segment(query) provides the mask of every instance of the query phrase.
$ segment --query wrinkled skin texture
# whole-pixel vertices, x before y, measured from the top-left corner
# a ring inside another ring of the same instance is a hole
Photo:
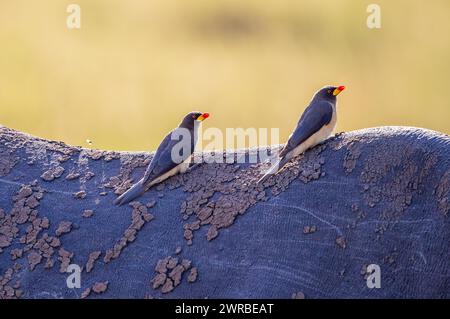
[[[446,135],[423,129],[399,127],[376,128],[346,133],[332,138],[291,161],[283,170],[260,186],[255,183],[270,164],[203,164],[182,176],[175,176],[148,191],[130,206],[116,207],[112,201],[142,175],[152,154],[94,151],[39,139],[0,126],[0,298],[205,298],[289,298],[300,295],[309,298],[450,298],[450,224],[449,220],[450,194],[450,138]],[[366,284],[366,267],[377,263],[381,269],[381,289],[369,289]],[[67,268],[71,263],[82,267],[80,290],[66,287]],[[243,157],[252,153],[241,151]]]

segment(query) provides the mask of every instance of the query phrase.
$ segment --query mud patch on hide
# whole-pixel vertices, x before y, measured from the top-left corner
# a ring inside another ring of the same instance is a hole
[[[305,299],[305,294],[302,292],[296,292],[292,294],[291,299]]]
[[[57,229],[56,230],[56,236],[58,236],[58,237],[64,234],[69,233],[72,229],[72,222],[67,221],[64,221],[60,222]]]
[[[2,177],[8,175],[14,167],[19,161],[19,157],[12,155],[15,153],[11,150],[1,150],[0,148],[0,177]]]
[[[41,177],[44,181],[50,182],[60,177],[64,172],[64,168],[61,166],[57,166],[49,169],[42,174]]]
[[[447,171],[441,179],[439,183],[434,192],[437,198],[437,202],[438,208],[441,213],[446,216],[448,216],[448,212],[450,211],[450,171]]]
[[[88,261],[86,265],[86,271],[87,273],[91,272],[94,267],[94,265],[95,261],[99,258],[102,252],[100,251],[95,251],[91,253],[90,253]]]
[[[15,281],[15,283],[12,283],[14,274],[19,270],[21,270],[16,267],[14,268],[9,268],[2,274],[0,274],[0,299],[17,299],[21,297],[23,292],[20,288],[20,281]]]
[[[167,257],[158,261],[155,267],[156,274],[151,281],[152,289],[160,289],[161,293],[165,294],[170,292],[174,290],[182,281],[183,274],[188,270],[191,269],[191,271],[188,276],[187,281],[191,283],[195,281],[197,277],[197,268],[195,267],[191,268],[192,264],[191,260],[185,259],[181,260],[177,257],[167,256]]]
[[[133,185],[133,180],[131,177],[133,170],[140,167],[147,167],[150,162],[153,155],[150,156],[146,154],[133,155],[131,154],[121,154],[120,159],[121,163],[120,172],[118,175],[110,177],[108,182],[103,185],[105,188],[109,188],[113,189],[116,195],[121,195]]]
[[[133,208],[131,222],[130,226],[126,229],[122,236],[114,246],[106,251],[103,260],[105,263],[109,263],[113,259],[115,259],[119,257],[123,249],[130,243],[134,241],[138,233],[144,225],[144,224],[153,220],[154,216],[148,212],[148,208],[144,205],[139,202],[135,201],[128,204]]]
[[[342,133],[340,134],[336,134],[332,139],[331,137],[330,146],[331,148],[336,151],[344,147],[346,148],[346,152],[344,157],[343,166],[346,173],[349,174],[355,169],[357,162],[360,157],[362,152],[361,148],[363,144],[360,143],[361,139],[358,137],[350,135],[349,136]]]
[[[80,297],[82,299],[84,299],[88,297],[92,292],[96,294],[101,294],[105,292],[108,288],[109,284],[108,280],[104,282],[98,282],[94,283],[92,287],[89,287],[84,290]]]
[[[403,144],[398,146],[397,151],[392,151],[395,145],[390,144],[388,145],[380,145],[375,152],[370,155],[364,163],[364,167],[360,176],[360,180],[363,187],[362,193],[364,202],[370,208],[383,204],[383,209],[379,219],[380,221],[375,230],[377,233],[382,234],[388,229],[396,224],[413,201],[413,197],[424,192],[423,184],[438,161],[437,155],[424,150],[420,150],[413,146]]]
[[[347,174],[351,173],[354,169],[356,166],[357,161],[359,158],[361,154],[361,144],[357,142],[354,141],[347,145],[347,152],[345,156],[343,166]]]
[[[50,235],[47,231],[50,226],[50,222],[48,218],[39,216],[38,207],[44,195],[44,190],[37,185],[37,180],[27,185],[22,186],[19,190],[16,195],[12,197],[13,206],[9,214],[0,209],[0,244],[4,250],[11,245],[13,241],[18,242],[20,248],[15,248],[10,251],[11,258],[13,261],[25,258],[31,272],[41,263],[45,262],[44,268],[48,269],[53,267],[54,263],[53,257],[57,248],[61,246],[60,240],[55,236]],[[62,263],[61,271],[64,272],[70,262],[70,258],[64,254],[65,250],[61,247],[58,254]]]
[[[90,218],[91,217],[94,215],[94,211],[89,209],[88,210],[84,210],[82,213],[82,217],[86,218]]]
[[[184,224],[184,237],[187,241],[188,245],[192,244],[194,233],[203,226],[208,227],[206,238],[209,242],[219,235],[221,229],[231,226],[239,215],[243,214],[252,206],[261,201],[267,201],[271,196],[275,196],[286,190],[292,181],[298,179],[304,183],[319,179],[323,175],[322,167],[325,163],[325,158],[320,154],[326,149],[326,144],[316,146],[297,158],[292,160],[278,173],[270,177],[262,184],[258,184],[257,181],[268,167],[267,163],[247,166],[244,173],[239,164],[204,164],[189,174],[187,179],[183,180],[184,190],[190,194],[182,204],[180,209],[184,220],[193,219],[193,221]]]

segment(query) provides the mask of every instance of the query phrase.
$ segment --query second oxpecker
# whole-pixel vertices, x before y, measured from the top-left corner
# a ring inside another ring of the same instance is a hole
[[[283,166],[293,158],[303,153],[308,149],[326,140],[332,133],[336,125],[337,117],[336,111],[337,97],[345,88],[345,86],[325,86],[316,92],[301,117],[295,129],[289,138],[286,144],[279,154],[276,162],[265,174],[258,182],[260,183],[264,181],[271,175],[276,173],[283,168]]]
[[[191,164],[190,160],[195,148],[197,141],[197,133],[200,123],[209,117],[209,113],[189,112],[183,119],[179,126],[166,135],[161,143],[147,168],[143,178],[115,200],[114,203],[118,205],[126,204],[142,194],[148,189],[154,185],[160,183],[173,175],[186,172]]]

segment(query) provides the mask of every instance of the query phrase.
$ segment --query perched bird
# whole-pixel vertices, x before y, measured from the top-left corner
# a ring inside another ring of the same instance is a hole
[[[272,166],[258,182],[259,183],[263,182],[272,174],[274,174],[281,170],[286,163],[293,158],[303,153],[308,149],[326,140],[332,133],[335,127],[337,118],[336,111],[336,96],[345,89],[345,86],[333,87],[335,86],[326,86],[317,91],[302,115],[294,131],[289,137],[288,141],[279,154],[277,162]]]
[[[201,122],[209,117],[209,113],[189,112],[184,118],[177,128],[173,130],[163,139],[145,172],[144,177],[114,201],[114,204],[121,205],[128,203],[145,192],[152,186],[159,183],[176,174],[186,172],[189,167],[191,157],[194,151],[197,140],[197,133]]]

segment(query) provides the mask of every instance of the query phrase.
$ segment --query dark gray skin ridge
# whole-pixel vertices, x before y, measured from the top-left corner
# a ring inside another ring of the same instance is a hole
[[[449,220],[450,200],[450,136],[435,131],[409,127],[379,127],[344,133],[333,137],[286,164],[283,170],[260,185],[255,183],[270,164],[202,164],[188,173],[173,177],[148,191],[130,205],[114,206],[112,201],[143,176],[153,154],[91,150],[37,138],[0,126],[0,290],[0,298],[146,298],[396,298],[450,298]],[[76,264],[83,268],[80,289],[69,289],[66,285],[68,264]],[[381,289],[368,289],[366,267],[375,263],[381,267]],[[261,150],[239,150],[237,158],[246,158]]]

